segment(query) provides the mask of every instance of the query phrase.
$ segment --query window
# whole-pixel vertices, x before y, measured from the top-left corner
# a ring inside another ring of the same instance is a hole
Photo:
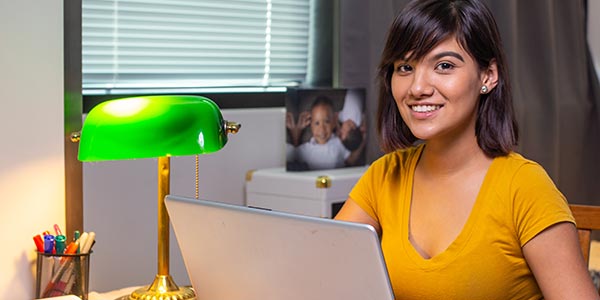
[[[304,80],[307,68],[309,8],[309,0],[82,0],[82,57],[83,95],[136,94],[171,91],[182,92],[201,88],[252,87],[268,88],[294,85]]]

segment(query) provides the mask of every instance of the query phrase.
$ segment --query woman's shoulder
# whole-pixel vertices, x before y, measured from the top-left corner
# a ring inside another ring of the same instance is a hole
[[[507,172],[509,172],[513,174],[517,174],[525,172],[530,172],[532,171],[545,173],[544,168],[537,162],[531,159],[527,158],[521,154],[516,152],[512,152],[507,155],[495,158],[498,160],[498,165],[503,168]]]
[[[498,161],[496,166],[497,170],[506,181],[515,189],[528,187],[532,189],[547,187],[555,188],[554,182],[541,164],[518,153],[513,152],[505,156],[496,158]]]

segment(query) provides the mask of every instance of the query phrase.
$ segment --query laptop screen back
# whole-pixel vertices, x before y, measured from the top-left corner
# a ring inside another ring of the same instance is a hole
[[[165,201],[179,246],[193,287],[198,299],[284,300],[331,300],[335,299],[354,300],[392,300],[393,296],[380,246],[378,236],[371,226],[264,210],[169,195]]]

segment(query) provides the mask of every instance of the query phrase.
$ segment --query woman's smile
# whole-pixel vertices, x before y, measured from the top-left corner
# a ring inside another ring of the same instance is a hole
[[[442,105],[413,105],[409,107],[415,112],[419,113],[423,113],[432,112],[437,110],[444,106]]]

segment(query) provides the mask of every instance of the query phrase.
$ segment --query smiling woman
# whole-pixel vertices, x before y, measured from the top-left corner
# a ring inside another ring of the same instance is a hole
[[[540,165],[514,152],[518,137],[506,64],[500,38],[493,16],[481,0],[417,0],[410,3],[400,12],[391,26],[381,60],[378,77],[380,87],[377,126],[382,146],[388,153],[373,163],[353,189],[336,219],[370,224],[380,233],[383,251],[396,299],[598,299],[580,252],[574,221],[566,200]]]

